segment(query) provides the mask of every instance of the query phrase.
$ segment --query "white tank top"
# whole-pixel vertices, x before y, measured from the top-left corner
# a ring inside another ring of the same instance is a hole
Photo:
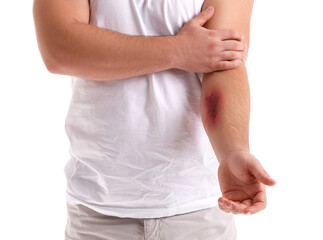
[[[67,180],[66,198],[68,202],[73,204],[80,203],[100,213],[113,216],[139,218],[153,218],[170,216],[208,208],[217,205],[217,199],[221,195],[217,176],[218,162],[203,126],[200,115],[200,104],[202,75],[177,69],[119,80],[105,81],[93,81],[88,79],[72,78],[72,96],[65,124],[65,130],[70,142],[70,158],[64,169]],[[177,34],[184,24],[200,12],[204,0],[90,0],[91,13],[90,24],[130,35],[156,36]]]

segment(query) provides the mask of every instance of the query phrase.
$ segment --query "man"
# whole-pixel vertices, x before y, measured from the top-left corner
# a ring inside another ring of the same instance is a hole
[[[249,123],[249,91],[245,61],[249,40],[249,29],[253,0],[188,0],[184,1],[162,0],[55,0],[34,0],[34,15],[39,48],[49,72],[73,76],[73,94],[66,121],[66,132],[69,138],[71,158],[64,169],[67,179],[68,221],[66,227],[66,239],[219,239],[228,240],[236,238],[233,215],[228,213],[256,213],[266,207],[265,185],[274,185],[275,181],[269,177],[259,162],[249,151],[248,129]]]

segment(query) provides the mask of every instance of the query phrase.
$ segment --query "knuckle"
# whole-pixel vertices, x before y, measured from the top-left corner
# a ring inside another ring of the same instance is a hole
[[[228,69],[232,67],[230,66],[233,65],[229,62],[227,61],[223,63],[224,65],[223,64],[224,68],[224,69]]]
[[[214,61],[216,62],[214,63],[219,62],[223,59],[225,58],[223,57],[225,57],[223,52],[218,52],[220,53],[215,53],[213,56]]]
[[[208,69],[214,69],[215,65],[213,61],[211,60],[209,60],[206,66],[207,66]]]
[[[228,57],[232,59],[236,57],[237,57],[237,53],[232,51],[228,53]]]
[[[217,37],[219,36],[217,31],[209,31],[208,34],[208,36],[212,38]]]
[[[216,40],[212,40],[210,44],[209,43],[209,47],[212,51],[217,52],[220,50],[221,46],[221,42]]]
[[[218,43],[214,41],[211,41],[210,45],[209,43],[209,49],[214,50],[216,50],[218,47]]]
[[[199,23],[201,21],[206,18],[206,14],[204,13],[202,13],[198,15],[190,20],[190,22],[193,22],[195,24]]]
[[[223,206],[220,204],[218,205],[221,210],[224,211],[225,210]]]
[[[218,68],[222,70],[227,68],[227,62],[222,61],[224,62],[220,62],[216,65],[218,65]]]
[[[229,29],[231,30],[227,30],[229,31],[228,34],[230,38],[234,38],[235,36],[235,30]]]
[[[239,42],[235,42],[232,44],[234,49],[240,49],[241,44]]]
[[[207,16],[207,12],[203,11],[197,16],[197,18],[202,17],[203,18]]]
[[[240,43],[239,49],[246,51],[247,49],[247,45],[244,43],[240,42],[239,45]]]

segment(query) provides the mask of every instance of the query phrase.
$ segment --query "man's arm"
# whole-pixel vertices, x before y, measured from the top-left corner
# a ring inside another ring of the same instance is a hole
[[[248,78],[245,63],[242,63],[238,68],[226,71],[209,73],[205,74],[202,83],[202,93],[200,105],[201,109],[201,115],[204,127],[220,164],[218,172],[219,181],[223,197],[219,198],[219,206],[223,211],[237,213],[255,213],[265,208],[266,204],[265,185],[274,185],[275,181],[269,177],[268,173],[263,169],[258,159],[251,155],[249,149],[249,127],[250,105],[250,98]],[[249,49],[250,23],[253,5],[253,0],[205,0],[203,9],[211,5],[215,7],[215,15],[204,25],[210,29],[217,29],[230,28],[242,31],[245,37],[244,40]]]
[[[249,129],[250,99],[249,86],[246,67],[244,62],[238,68],[226,71],[213,72],[205,74],[202,83],[201,111],[201,115],[205,129],[210,139],[215,152],[220,162],[230,151],[243,150],[249,151]],[[210,29],[221,29],[230,28],[242,31],[245,37],[244,41],[249,48],[250,23],[253,4],[253,0],[206,0],[203,6],[203,9],[211,5],[215,7],[215,14],[204,26]]]
[[[75,76],[87,79],[100,81],[115,80],[176,68],[194,72],[208,72],[233,68],[239,65],[238,59],[244,58],[243,53],[230,57],[221,55],[219,49],[225,50],[230,46],[224,46],[224,40],[230,39],[236,43],[234,50],[239,52],[245,47],[241,42],[242,34],[234,30],[218,31],[217,37],[211,34],[216,31],[208,30],[202,26],[213,14],[212,10],[201,13],[186,24],[177,36],[132,36],[97,27],[89,24],[90,13],[88,0],[34,0],[33,10],[38,43],[42,57],[48,70],[53,73]],[[224,67],[222,62],[228,62]]]

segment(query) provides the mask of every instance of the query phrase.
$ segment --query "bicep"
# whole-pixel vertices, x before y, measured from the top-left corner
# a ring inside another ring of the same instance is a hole
[[[213,6],[215,10],[213,17],[203,26],[209,29],[234,29],[239,31],[243,33],[245,37],[244,41],[249,48],[250,28],[250,24],[254,0],[205,0],[202,9],[203,10],[210,6]]]

